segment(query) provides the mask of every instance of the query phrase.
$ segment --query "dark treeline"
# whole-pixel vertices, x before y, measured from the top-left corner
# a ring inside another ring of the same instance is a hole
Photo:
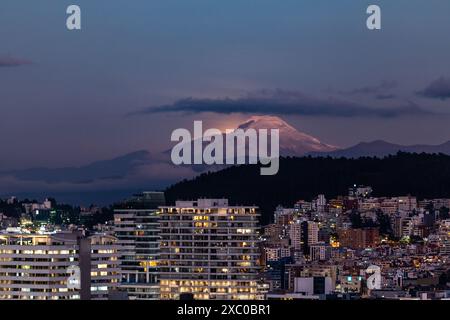
[[[269,223],[276,205],[292,206],[298,199],[311,200],[319,194],[324,194],[328,199],[340,195],[347,195],[349,187],[354,184],[372,186],[374,190],[373,196],[392,196],[412,194],[420,199],[429,198],[450,197],[450,156],[441,154],[413,154],[400,152],[396,155],[379,158],[364,157],[357,159],[338,158],[340,159],[311,157],[293,158],[280,158],[280,168],[278,174],[273,176],[261,176],[259,166],[253,165],[245,165],[232,167],[216,172],[210,172],[202,174],[192,180],[184,180],[166,189],[166,199],[170,204],[179,199],[189,200],[201,197],[224,197],[229,198],[232,204],[259,205],[262,215],[261,223]]]

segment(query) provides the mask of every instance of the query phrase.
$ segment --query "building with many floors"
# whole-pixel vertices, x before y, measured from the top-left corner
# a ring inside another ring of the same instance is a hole
[[[36,300],[81,299],[85,300],[94,299],[107,299],[109,294],[117,288],[119,277],[119,271],[117,257],[117,248],[115,244],[116,239],[110,236],[96,235],[85,237],[79,232],[62,232],[53,234],[0,233],[0,299],[29,300]]]
[[[259,268],[258,261],[260,253],[258,247],[258,208],[251,206],[230,206],[227,199],[200,199],[196,201],[177,201],[175,206],[160,207],[160,230],[161,242],[160,246],[161,254],[160,259],[161,299],[179,299],[181,294],[190,294],[196,299],[232,300],[241,299],[258,299],[258,274]]]
[[[158,265],[159,257],[159,220],[158,207],[165,204],[164,192],[145,192],[126,202],[119,209],[115,209],[114,214],[114,233],[118,240],[120,255],[121,279],[120,289],[127,292],[129,299],[146,300],[154,300],[159,299],[160,295],[159,288]]]

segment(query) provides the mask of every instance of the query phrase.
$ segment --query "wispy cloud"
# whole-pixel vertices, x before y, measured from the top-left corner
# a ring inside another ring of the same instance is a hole
[[[378,100],[386,100],[395,99],[396,97],[396,95],[394,94],[379,94],[374,97]]]
[[[3,67],[18,67],[20,66],[32,64],[32,62],[28,60],[22,59],[17,58],[9,56],[0,56],[0,68]]]
[[[302,115],[309,116],[359,117],[397,117],[405,115],[424,114],[432,114],[432,112],[423,109],[411,102],[408,102],[403,105],[395,107],[381,107],[377,108],[338,99],[332,97],[325,99],[320,99],[308,96],[296,91],[279,90],[263,90],[238,98],[222,98],[212,99],[194,98],[192,97],[179,100],[171,104],[145,108],[128,114],[127,116],[175,112],[196,113],[211,112],[225,114],[235,113],[254,114]]]
[[[418,95],[423,96],[428,98],[445,100],[449,98],[450,98],[450,78],[442,77],[440,77],[440,78],[431,82],[426,88],[421,91],[417,92]]]
[[[348,91],[340,91],[341,94],[350,95],[373,95],[377,99],[391,99],[396,96],[389,92],[398,86],[397,82],[393,81],[383,81],[376,85],[359,87]]]

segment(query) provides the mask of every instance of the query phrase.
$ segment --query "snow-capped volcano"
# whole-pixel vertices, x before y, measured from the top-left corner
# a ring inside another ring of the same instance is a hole
[[[314,137],[296,129],[280,118],[275,116],[265,116],[253,116],[238,126],[238,129],[244,129],[252,128],[256,130],[263,129],[279,129],[280,143],[280,155],[287,156],[301,156],[313,152],[328,152],[338,150],[338,147],[326,144]]]

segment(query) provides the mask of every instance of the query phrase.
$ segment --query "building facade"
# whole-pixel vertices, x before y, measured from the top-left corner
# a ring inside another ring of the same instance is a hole
[[[159,223],[158,206],[165,205],[164,193],[160,192],[145,192],[126,202],[125,202],[121,208],[115,209],[114,220],[114,233],[118,240],[120,255],[121,279],[120,289],[127,293],[129,299],[138,300],[154,300],[159,299],[160,295],[159,288],[158,265],[159,255]]]
[[[30,234],[14,233],[0,234],[0,299],[27,300],[40,300],[107,299],[110,292],[116,289],[119,278],[119,272],[117,260],[117,250],[114,237],[99,235],[85,237],[77,232],[63,232],[52,234]]]
[[[90,299],[95,300],[107,300],[112,292],[117,291],[120,281],[119,251],[119,247],[117,244],[117,238],[112,236],[99,234],[88,237],[90,246],[90,281],[91,285],[90,294],[91,294]],[[81,259],[81,263],[83,263],[83,259]]]
[[[257,207],[236,206],[229,206],[227,199],[200,199],[196,201],[177,201],[174,207],[160,207],[161,239],[160,275],[161,279],[161,299],[179,299],[182,294],[190,294],[195,299],[235,300],[240,299],[259,299],[257,278],[259,268],[258,261],[259,257],[258,242],[258,212]]]
[[[367,228],[365,229],[351,229],[341,230],[339,233],[339,239],[341,247],[346,247],[354,249],[358,249],[373,248],[377,246],[380,242],[380,238],[378,229],[374,228]]]

